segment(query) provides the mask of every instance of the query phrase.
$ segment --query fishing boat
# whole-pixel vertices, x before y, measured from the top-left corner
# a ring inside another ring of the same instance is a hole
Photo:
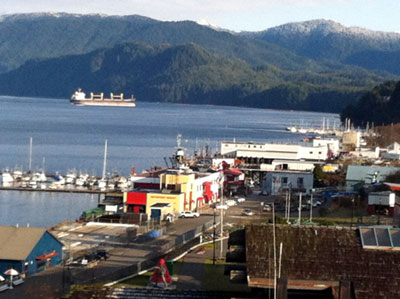
[[[109,98],[105,98],[103,93],[96,94],[92,92],[90,93],[90,97],[86,99],[86,94],[79,88],[71,97],[70,102],[75,105],[80,106],[105,106],[128,107],[136,107],[135,101],[136,101],[135,97],[132,94],[131,98],[125,98],[123,93],[119,94],[115,94],[111,93]]]

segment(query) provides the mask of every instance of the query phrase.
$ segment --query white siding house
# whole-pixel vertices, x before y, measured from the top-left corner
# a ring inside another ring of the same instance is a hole
[[[268,172],[263,182],[263,194],[272,195],[278,195],[283,193],[288,190],[293,190],[291,191],[297,193],[301,192],[307,194],[311,194],[313,186],[313,173],[309,172],[301,172],[279,171],[275,171],[273,172]]]

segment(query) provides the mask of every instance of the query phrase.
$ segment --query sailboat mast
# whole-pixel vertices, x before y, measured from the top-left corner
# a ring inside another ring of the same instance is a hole
[[[29,154],[29,164],[28,169],[30,173],[32,169],[32,151],[33,139],[34,138],[30,137],[30,141]]]
[[[106,168],[107,152],[107,140],[105,140],[104,158],[103,165],[103,169],[102,178],[104,179],[106,175]]]

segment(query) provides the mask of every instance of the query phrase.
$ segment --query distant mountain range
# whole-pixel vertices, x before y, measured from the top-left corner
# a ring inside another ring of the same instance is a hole
[[[396,79],[400,72],[396,63],[399,56],[400,39],[398,34],[374,32],[363,29],[347,28],[334,22],[321,20],[283,25],[261,32],[236,34],[200,25],[194,22],[163,22],[139,16],[118,16],[51,14],[34,14],[0,16],[0,94],[23,96],[68,97],[78,87],[91,91],[134,93],[140,101],[164,101],[182,103],[200,103],[247,106],[265,108],[295,109],[338,112],[346,105],[353,103],[364,92],[388,79]]]
[[[386,71],[400,76],[400,34],[398,33],[373,31],[357,27],[346,27],[336,22],[329,20],[313,20],[299,23],[291,23],[275,27],[259,32],[247,32],[241,33],[241,35],[273,43],[294,51],[297,55],[310,58],[319,61],[327,61],[346,64],[355,65],[371,70],[378,71]]]

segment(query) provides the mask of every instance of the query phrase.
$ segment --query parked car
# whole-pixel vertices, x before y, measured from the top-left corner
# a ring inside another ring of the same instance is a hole
[[[197,212],[189,211],[185,211],[181,213],[180,217],[183,218],[196,218],[200,216],[201,215]]]
[[[254,215],[253,211],[249,210],[251,209],[246,209],[244,210],[243,210],[242,214],[246,216],[250,216]]]
[[[272,210],[272,208],[270,204],[264,204],[263,209],[263,211],[267,212],[271,212]]]
[[[246,199],[243,197],[239,197],[235,199],[237,200],[236,201],[239,203],[244,202]]]
[[[216,209],[220,210],[224,209],[222,210],[227,210],[228,208],[229,207],[225,204],[223,205],[218,205],[217,204]]]
[[[227,200],[225,203],[228,207],[237,205],[236,201],[234,200]]]
[[[322,204],[319,200],[313,199],[312,204],[312,205],[314,208],[321,205]],[[309,201],[308,199],[307,204],[310,205],[310,200]]]

